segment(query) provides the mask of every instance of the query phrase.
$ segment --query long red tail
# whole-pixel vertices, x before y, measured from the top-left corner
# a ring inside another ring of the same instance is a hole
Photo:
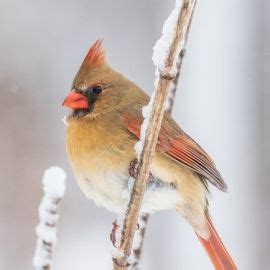
[[[204,239],[198,235],[197,235],[199,239],[207,253],[214,266],[216,270],[237,270],[237,268],[233,260],[226,249],[222,242],[211,221],[209,217],[206,214],[207,222],[209,227],[210,235],[211,235],[209,239],[207,240]]]

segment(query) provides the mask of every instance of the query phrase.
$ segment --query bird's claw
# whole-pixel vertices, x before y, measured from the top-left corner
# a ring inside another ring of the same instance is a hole
[[[114,263],[119,267],[122,268],[128,267],[132,264],[129,263],[127,258],[113,258]]]
[[[129,175],[134,178],[136,178],[138,174],[138,169],[137,171],[138,165],[138,159],[136,158],[134,159],[130,162],[129,169]],[[151,172],[149,174],[149,180],[147,181],[151,181],[155,179],[154,178]]]
[[[137,169],[138,159],[136,158],[134,159],[130,162],[129,171],[129,173],[131,177],[136,178],[138,173]]]
[[[116,232],[119,227],[119,225],[118,225],[116,220],[111,224],[113,225],[110,235],[110,240],[115,248],[116,246],[116,241],[117,243],[116,238]]]
[[[113,225],[110,235],[110,240],[112,243],[115,248],[116,246],[116,234],[117,230],[120,226],[118,225],[116,220],[111,224]],[[136,231],[140,229],[140,226],[138,222],[137,225]]]

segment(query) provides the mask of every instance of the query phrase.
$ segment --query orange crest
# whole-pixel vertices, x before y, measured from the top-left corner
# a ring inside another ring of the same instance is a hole
[[[102,45],[102,40],[100,39],[98,39],[91,47],[88,52],[84,60],[84,64],[85,63],[92,66],[96,66],[103,63],[105,59],[105,54]]]

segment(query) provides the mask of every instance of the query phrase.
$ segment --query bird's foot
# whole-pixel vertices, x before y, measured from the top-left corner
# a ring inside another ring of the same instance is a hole
[[[131,264],[129,261],[129,257],[128,259],[126,256],[122,258],[113,258],[113,261],[118,267],[123,268],[129,267]]]
[[[138,159],[137,158],[133,159],[130,163],[129,168],[129,175],[134,178],[136,178],[138,174]],[[154,178],[151,172],[150,172],[149,176],[149,180],[147,181],[153,181],[154,179]]]
[[[136,178],[138,173],[137,167],[138,163],[138,159],[137,158],[133,159],[130,163],[129,169],[129,173],[131,177]]]
[[[131,261],[132,262],[130,257],[120,254],[120,257],[117,253],[118,256],[113,257],[113,261],[118,267],[123,268],[129,267],[131,265]],[[116,237],[116,233],[120,226],[117,224],[117,220],[116,220],[111,224],[113,225],[112,230],[110,235],[110,239],[114,247],[117,249],[116,242],[117,242]],[[140,226],[138,222],[137,225],[136,231],[140,229]]]
[[[117,224],[117,220],[116,220],[111,224],[113,225],[110,235],[110,240],[115,248],[116,246],[116,241],[117,243],[116,237],[116,233],[119,227],[121,227]],[[139,222],[138,224],[137,222],[137,226],[136,230],[139,230],[140,228]]]
[[[110,235],[110,240],[115,248],[116,246],[116,241],[117,243],[116,238],[116,234],[117,230],[120,226],[117,224],[117,220],[116,220],[111,224],[113,225]]]

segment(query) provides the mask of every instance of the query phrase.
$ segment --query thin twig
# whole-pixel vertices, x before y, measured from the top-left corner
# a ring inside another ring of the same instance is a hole
[[[149,168],[153,158],[164,112],[166,99],[171,81],[176,78],[175,69],[175,65],[178,55],[183,48],[196,0],[184,0],[183,6],[179,12],[173,38],[165,63],[164,68],[158,70],[159,76],[155,93],[150,102],[150,112],[148,120],[148,125],[146,129],[145,138],[141,138],[143,141],[143,149],[139,159],[138,172],[133,188],[129,204],[126,213],[122,230],[120,244],[117,255],[113,261],[115,270],[126,270],[128,267],[128,259],[130,255],[135,231],[137,226],[137,222],[141,207],[147,181],[149,177]]]
[[[167,104],[168,104],[166,109],[169,114],[172,114],[177,88],[178,90],[180,76],[182,67],[183,60],[186,54],[186,45],[188,40],[190,29],[191,24],[193,19],[194,12],[197,1],[194,1],[194,7],[192,11],[191,18],[189,21],[189,23],[185,38],[183,47],[181,51],[180,52],[177,64],[177,74],[172,83],[167,99]],[[140,245],[133,248],[133,259],[131,267],[132,270],[139,270],[139,266],[142,254],[143,244],[144,244],[144,240],[146,229],[149,219],[149,214],[140,214],[140,219],[144,221],[143,226],[140,226],[138,230],[135,234],[135,238],[139,238],[135,241]]]

